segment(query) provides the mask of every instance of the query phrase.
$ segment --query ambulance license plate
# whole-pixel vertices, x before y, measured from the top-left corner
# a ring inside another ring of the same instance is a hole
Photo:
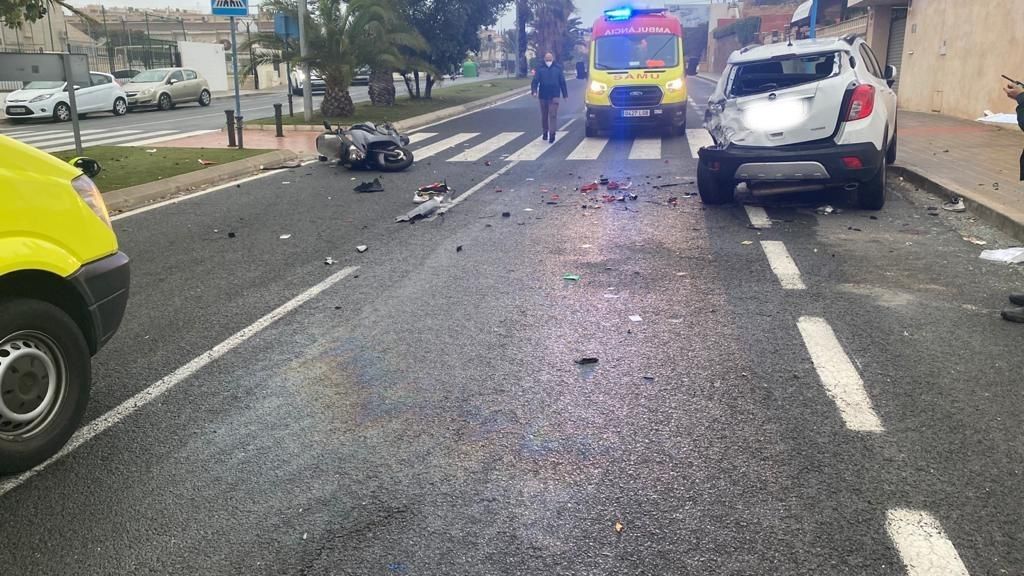
[[[622,114],[624,118],[645,117],[649,117],[652,111],[644,109],[645,110],[623,110]]]

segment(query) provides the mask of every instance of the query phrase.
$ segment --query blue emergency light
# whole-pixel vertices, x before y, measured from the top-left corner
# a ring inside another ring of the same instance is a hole
[[[628,20],[632,17],[633,11],[630,7],[615,8],[617,9],[606,10],[604,13],[606,21],[621,21]]]

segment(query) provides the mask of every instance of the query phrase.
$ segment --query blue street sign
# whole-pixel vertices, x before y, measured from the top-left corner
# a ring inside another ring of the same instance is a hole
[[[211,0],[211,11],[213,15],[222,16],[239,16],[243,17],[248,16],[248,0]]]
[[[292,38],[297,39],[299,35],[299,28],[297,19],[290,17],[286,13],[277,12],[274,18],[274,29],[275,35],[282,39],[287,38]]]

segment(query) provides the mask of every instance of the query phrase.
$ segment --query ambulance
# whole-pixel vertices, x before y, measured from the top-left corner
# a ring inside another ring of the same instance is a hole
[[[598,136],[601,132],[629,126],[661,127],[674,136],[685,132],[687,105],[687,89],[685,76],[683,32],[681,22],[663,9],[638,9],[626,7],[606,11],[594,24],[590,50],[588,72],[589,84],[586,95],[586,136]]]

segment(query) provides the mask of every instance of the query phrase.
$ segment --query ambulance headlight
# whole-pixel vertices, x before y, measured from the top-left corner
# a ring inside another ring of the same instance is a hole
[[[592,81],[589,88],[591,93],[601,95],[605,94],[608,90],[608,86],[606,84],[596,81]]]

